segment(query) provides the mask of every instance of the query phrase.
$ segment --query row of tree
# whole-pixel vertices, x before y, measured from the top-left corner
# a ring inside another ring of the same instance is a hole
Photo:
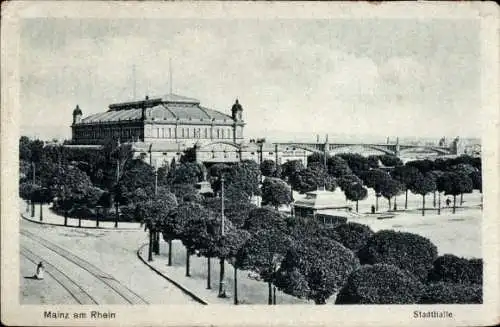
[[[436,192],[439,198],[438,205],[438,213],[441,213],[441,194],[453,196],[453,213],[455,213],[456,203],[456,197],[460,194],[460,205],[463,205],[463,193],[470,193],[475,189],[482,191],[481,164],[480,158],[475,158],[463,155],[457,158],[413,161],[403,164],[399,158],[389,155],[364,157],[358,154],[343,154],[325,157],[321,154],[315,153],[308,157],[308,167],[304,166],[301,161],[289,161],[277,167],[272,160],[264,160],[261,165],[261,171],[264,176],[279,177],[288,182],[294,190],[303,193],[323,187],[328,190],[333,191],[338,186],[344,193],[347,200],[356,202],[356,208],[358,212],[358,202],[365,199],[368,194],[367,188],[372,188],[376,194],[375,212],[379,209],[378,200],[381,196],[388,200],[389,210],[397,210],[396,197],[405,192],[405,209],[408,209],[408,192],[422,195],[422,214],[425,214],[425,198],[427,194],[433,193],[433,206],[436,207]],[[390,200],[394,200],[393,206]]]

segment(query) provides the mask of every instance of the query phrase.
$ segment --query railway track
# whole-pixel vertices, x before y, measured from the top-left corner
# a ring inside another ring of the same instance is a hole
[[[111,276],[92,264],[56,244],[45,239],[35,234],[25,230],[20,230],[21,235],[27,237],[86,271],[108,287],[130,304],[149,304],[146,300],[139,295],[122,284]],[[60,284],[81,304],[99,304],[73,280],[56,267],[47,262],[47,267],[50,268],[50,273],[57,281]],[[35,262],[44,261],[38,256],[26,248],[22,247],[21,252],[25,257],[31,261],[35,260]]]
[[[44,261],[47,268],[46,273],[52,276],[55,281],[59,284],[75,299],[78,304],[98,304],[94,297],[93,297],[65,273],[53,265],[47,262],[42,258],[26,248],[26,247],[21,246],[20,251],[21,255],[36,265],[39,261]]]

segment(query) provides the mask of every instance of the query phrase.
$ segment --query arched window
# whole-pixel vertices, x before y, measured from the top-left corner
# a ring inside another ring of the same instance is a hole
[[[222,139],[226,138],[225,137],[224,133],[224,129],[222,129]]]
[[[208,128],[205,128],[204,131],[204,138],[207,139],[208,137]]]
[[[217,128],[216,132],[218,140],[220,137],[220,130]]]

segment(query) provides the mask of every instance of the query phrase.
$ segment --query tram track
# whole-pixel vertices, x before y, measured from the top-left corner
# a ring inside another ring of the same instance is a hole
[[[44,261],[47,268],[46,274],[49,275],[71,295],[75,300],[79,304],[98,304],[98,302],[75,281],[62,271],[50,263],[46,261],[42,258],[26,248],[21,245],[20,251],[21,255],[36,265],[39,262]]]
[[[145,299],[119,282],[112,276],[106,273],[91,263],[77,256],[60,246],[33,233],[25,230],[21,230],[20,233],[24,236],[39,244],[82,269],[86,271],[104,284],[115,293],[122,298],[129,304],[149,304]],[[80,295],[83,294],[75,288],[77,286],[84,292],[78,284],[56,267],[48,262],[51,272],[50,274],[56,279],[59,278],[58,283],[66,283],[63,286],[74,298],[76,293]],[[25,248],[22,248],[22,254],[31,261],[35,260],[47,262],[46,260],[42,260],[31,251]],[[82,297],[76,302],[82,301],[86,304],[99,304],[94,300],[90,303],[88,303],[89,299],[82,295]],[[68,288],[69,288],[75,292],[71,292]],[[88,293],[86,294],[91,298],[92,298]]]

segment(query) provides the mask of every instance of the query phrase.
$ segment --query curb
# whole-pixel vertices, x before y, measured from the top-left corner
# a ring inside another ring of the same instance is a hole
[[[180,284],[166,275],[155,268],[146,261],[141,255],[141,253],[144,248],[144,247],[148,246],[148,243],[146,243],[139,247],[137,251],[137,255],[140,260],[147,266],[156,273],[170,282],[178,288],[197,302],[204,305],[208,305],[208,303]]]
[[[33,219],[30,218],[32,217],[26,217],[26,213],[21,213],[21,217],[27,221],[41,225],[45,225],[63,227],[69,228],[90,229],[106,230],[125,231],[137,231],[143,229],[141,228],[123,228],[117,227],[119,228],[109,227],[97,227],[95,226],[91,227],[67,225],[52,223],[50,223]]]

